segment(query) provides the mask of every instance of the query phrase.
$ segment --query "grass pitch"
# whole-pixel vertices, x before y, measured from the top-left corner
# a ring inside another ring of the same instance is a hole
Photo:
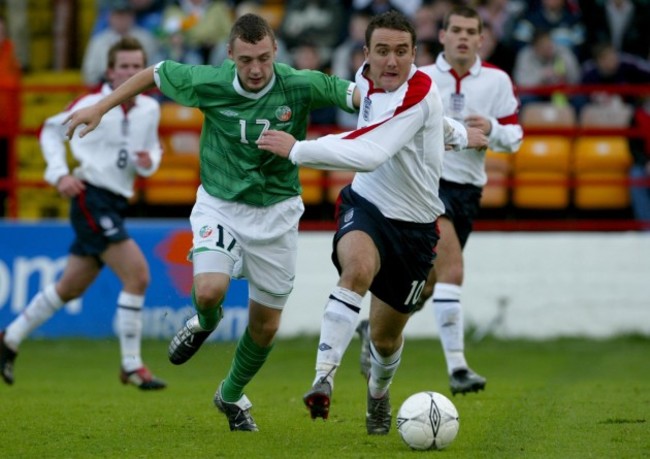
[[[279,341],[265,366],[246,391],[254,405],[252,413],[261,431],[257,433],[230,433],[225,417],[212,406],[212,396],[232,360],[235,344],[208,343],[188,364],[176,367],[166,361],[167,342],[147,342],[142,346],[145,359],[152,370],[170,384],[164,391],[147,393],[118,383],[118,343],[114,341],[25,341],[17,361],[15,386],[0,385],[0,458],[232,458],[395,458],[420,456],[466,458],[650,458],[650,339],[630,337],[611,340],[565,340],[538,342],[488,340],[466,346],[471,365],[489,379],[486,392],[451,398],[439,343],[431,340],[409,340],[396,378],[391,388],[393,414],[408,395],[423,390],[434,390],[449,396],[460,412],[460,432],[454,443],[444,451],[415,452],[404,446],[394,426],[387,437],[369,437],[365,431],[365,384],[358,370],[359,341],[354,340],[338,373],[329,421],[311,420],[300,399],[312,382],[317,341],[314,337]]]

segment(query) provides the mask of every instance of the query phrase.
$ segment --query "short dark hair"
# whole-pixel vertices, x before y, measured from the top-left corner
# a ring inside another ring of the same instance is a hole
[[[373,17],[370,22],[366,30],[365,37],[366,45],[369,49],[372,34],[375,30],[380,28],[401,31],[409,33],[411,36],[412,42],[411,44],[414,48],[416,44],[416,32],[410,20],[402,14],[394,10],[389,11]]]
[[[142,45],[139,40],[133,37],[128,36],[124,36],[109,48],[107,60],[108,58],[107,67],[109,68],[113,68],[115,64],[116,60],[116,56],[118,52],[123,51],[141,51],[143,56],[143,65],[146,65],[147,60],[147,56],[145,51]]]
[[[478,19],[478,30],[480,34],[483,29],[483,22],[481,17],[477,10],[473,8],[466,6],[455,6],[444,16],[443,23],[443,30],[447,30],[449,26],[450,18],[452,16],[459,16],[471,19]]]
[[[598,41],[591,49],[592,54],[595,59],[599,59],[601,57],[607,52],[611,50],[615,50],[614,45],[609,41]]]
[[[267,21],[259,15],[249,13],[238,18],[232,27],[229,38],[229,44],[232,49],[234,41],[238,38],[244,42],[254,44],[262,40],[264,37],[269,36],[274,44],[275,42],[275,35],[273,30]]]
[[[550,38],[552,37],[552,33],[551,29],[547,28],[537,28],[534,32],[530,43],[531,45],[535,45],[543,39]]]

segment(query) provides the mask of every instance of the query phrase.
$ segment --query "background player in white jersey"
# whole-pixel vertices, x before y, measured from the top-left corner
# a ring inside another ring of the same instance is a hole
[[[127,79],[144,68],[146,57],[141,44],[133,38],[123,38],[109,49],[106,75],[108,83],[103,85],[100,92],[82,97],[71,105],[68,110],[46,120],[40,136],[41,147],[47,163],[45,179],[64,196],[71,199],[70,219],[75,235],[63,274],[57,282],[46,287],[33,298],[26,308],[0,335],[0,370],[4,381],[11,385],[14,381],[13,366],[20,343],[36,328],[47,320],[66,303],[81,296],[92,283],[106,264],[116,275],[122,284],[122,290],[117,299],[117,326],[122,357],[120,379],[125,384],[132,384],[144,390],[165,388],[165,383],[152,375],[143,362],[141,356],[142,310],[145,292],[150,280],[148,265],[138,245],[127,233],[124,222],[129,199],[132,195],[135,175],[148,176],[156,171],[160,163],[162,153],[158,137],[159,105],[153,98],[146,96],[130,98],[107,114],[92,136],[70,140],[70,148],[79,165],[71,174],[66,161],[65,128],[62,123],[74,109],[90,106],[124,83]]]
[[[450,379],[451,394],[479,391],[485,387],[486,379],[469,368],[464,353],[464,334],[463,313],[460,300],[464,269],[462,253],[472,229],[474,220],[479,211],[482,189],[488,180],[485,170],[485,150],[469,149],[460,154],[445,155],[439,193],[445,205],[445,212],[438,220],[441,239],[437,249],[438,256],[421,297],[422,305],[433,294],[433,306]],[[523,138],[523,131],[518,122],[518,101],[510,78],[504,71],[481,61],[478,52],[482,42],[482,23],[479,14],[472,8],[460,6],[451,10],[446,16],[438,37],[444,49],[434,64],[420,69],[433,78],[439,88],[446,115],[462,122],[467,126],[481,129],[488,138],[488,146],[492,151],[510,154],[518,150]]]
[[[444,209],[437,192],[445,145],[442,105],[435,85],[429,77],[414,67],[416,33],[407,18],[395,11],[373,17],[366,31],[366,62],[356,75],[357,85],[363,98],[358,129],[353,132],[323,137],[317,140],[297,142],[284,132],[266,131],[259,142],[260,147],[289,158],[293,163],[321,169],[345,169],[357,171],[351,185],[341,191],[337,216],[338,229],[334,237],[333,261],[340,273],[339,283],[332,291],[325,307],[317,356],[316,375],[312,389],[303,398],[313,418],[328,417],[335,372],[354,333],[363,296],[370,290],[372,294],[370,314],[371,368],[368,383],[366,425],[368,434],[387,434],[390,428],[391,418],[389,386],[400,362],[403,345],[402,331],[414,309],[432,263],[438,234],[435,221]]]
[[[247,14],[235,21],[229,39],[229,58],[220,67],[183,65],[170,61],[164,61],[137,74],[117,91],[90,108],[75,113],[70,117],[69,136],[81,124],[86,124],[79,134],[83,136],[94,128],[105,113],[123,100],[157,85],[166,96],[184,105],[198,107],[206,115],[200,145],[201,183],[190,219],[194,236],[192,254],[194,274],[192,299],[197,313],[178,332],[170,344],[169,357],[173,364],[181,364],[191,358],[217,325],[222,315],[221,305],[233,277],[247,277],[249,286],[249,323],[238,344],[229,373],[218,387],[214,400],[216,407],[226,415],[231,430],[257,431],[258,427],[250,414],[251,403],[242,390],[262,367],[271,351],[283,308],[292,289],[295,273],[298,221],[303,212],[297,166],[257,147],[256,140],[268,129],[286,130],[298,138],[305,138],[310,110],[325,106],[335,106],[352,111],[359,102],[354,103],[354,84],[316,71],[299,71],[275,61],[277,46],[272,28],[259,16]]]
[[[485,150],[468,149],[461,154],[447,154],[443,163],[442,177],[440,181],[440,195],[445,205],[445,213],[439,217],[440,239],[437,249],[437,258],[421,296],[419,307],[433,294],[433,306],[448,369],[452,394],[479,391],[485,387],[487,380],[469,368],[464,353],[463,313],[460,301],[463,278],[463,249],[472,230],[473,222],[479,210],[482,188],[487,180],[484,166]],[[488,138],[488,147],[495,152],[514,153],[519,149],[523,136],[522,128],[518,123],[518,103],[511,80],[505,72],[482,61],[478,55],[482,39],[482,25],[480,17],[474,9],[460,6],[453,9],[446,16],[439,38],[444,48],[433,65],[422,67],[422,71],[430,75],[438,86],[446,115],[462,122],[467,126],[481,129]]]

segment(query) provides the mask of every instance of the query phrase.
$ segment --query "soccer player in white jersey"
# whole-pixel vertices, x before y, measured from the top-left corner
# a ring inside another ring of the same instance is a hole
[[[433,294],[433,307],[447,366],[452,394],[476,392],[485,388],[486,378],[476,373],[468,366],[464,352],[463,313],[460,302],[464,268],[463,251],[473,227],[473,222],[479,210],[482,189],[487,180],[484,164],[485,151],[481,149],[468,149],[461,154],[445,155],[440,183],[440,195],[445,205],[445,212],[438,220],[440,235],[435,266],[431,271],[418,303],[419,310]],[[439,88],[446,116],[463,123],[469,128],[479,128],[488,138],[489,149],[510,155],[518,150],[523,138],[523,131],[518,122],[518,102],[511,80],[505,72],[481,60],[477,54],[482,42],[482,22],[477,12],[470,7],[457,6],[446,15],[439,37],[444,49],[433,65],[421,67],[421,71],[431,76]],[[362,321],[357,329],[362,340],[361,372],[366,375],[368,366],[368,321]]]
[[[469,149],[460,154],[445,155],[439,193],[445,205],[445,213],[439,217],[440,239],[437,249],[437,259],[420,298],[421,306],[433,294],[433,307],[448,370],[451,394],[474,392],[484,389],[487,380],[468,366],[464,352],[464,336],[463,311],[461,307],[461,292],[464,268],[463,251],[473,227],[473,222],[479,210],[482,190],[487,181],[484,150]],[[439,88],[446,116],[454,118],[467,126],[481,129],[488,138],[488,147],[495,152],[511,154],[518,150],[523,138],[523,131],[518,122],[518,102],[511,80],[505,72],[481,60],[478,53],[482,40],[482,24],[479,14],[472,8],[460,6],[451,10],[446,16],[439,37],[444,49],[433,65],[422,67],[420,70],[431,76]]]
[[[389,386],[400,362],[403,346],[402,331],[414,309],[431,267],[438,235],[436,220],[445,210],[437,192],[446,142],[442,104],[436,87],[431,78],[414,67],[416,33],[407,18],[395,11],[373,17],[366,31],[365,63],[356,75],[357,86],[363,98],[357,130],[310,141],[297,141],[286,133],[274,131],[264,133],[258,145],[295,163],[315,168],[357,170],[353,182],[340,193],[337,215],[338,229],[334,237],[333,261],[340,273],[338,284],[332,291],[325,307],[317,356],[316,376],[311,390],[305,394],[304,401],[313,418],[328,418],[335,372],[354,333],[363,296],[370,290],[372,294],[370,311],[371,367],[368,382],[366,424],[368,434],[387,434],[391,424]]]
[[[122,282],[122,290],[117,297],[117,324],[122,362],[119,376],[122,383],[135,385],[143,390],[163,389],[166,384],[151,374],[141,358],[142,309],[149,280],[148,264],[136,242],[128,236],[124,223],[128,200],[134,193],[134,180],[136,175],[149,176],[155,172],[160,164],[162,152],[158,138],[159,104],[150,96],[140,96],[126,100],[122,105],[108,112],[92,136],[72,139],[70,145],[73,155],[80,165],[71,172],[66,161],[66,131],[62,123],[73,110],[92,105],[121,85],[129,78],[144,68],[146,57],[141,44],[134,38],[123,38],[111,47],[108,53],[107,82],[99,92],[82,97],[76,101],[65,111],[46,120],[40,135],[40,142],[47,165],[44,178],[63,195],[71,200],[70,218],[75,235],[63,274],[57,282],[47,286],[33,298],[24,311],[0,333],[0,370],[3,380],[8,384],[14,384],[13,368],[19,345],[33,330],[45,322],[66,303],[81,296],[92,283],[106,264]]]

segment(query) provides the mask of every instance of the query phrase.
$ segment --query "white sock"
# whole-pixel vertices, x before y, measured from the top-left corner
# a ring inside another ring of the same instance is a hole
[[[401,357],[404,345],[403,341],[398,350],[390,356],[384,357],[379,354],[371,340],[370,345],[370,360],[371,366],[368,386],[371,397],[376,398],[382,398],[388,390],[394,376],[401,361]]]
[[[314,383],[318,382],[322,377],[326,377],[333,389],[333,381],[336,370],[340,365],[342,358],[354,335],[362,300],[362,296],[350,290],[337,286],[330,295],[330,299],[326,305],[321,327],[321,331],[316,362],[316,375]]]
[[[122,363],[122,368],[127,372],[133,371],[143,366],[141,355],[142,312],[142,308],[144,303],[144,296],[132,294],[123,291],[118,295],[117,316],[117,326],[120,344]]]
[[[65,304],[56,292],[55,284],[51,284],[46,287],[36,295],[18,317],[17,316],[6,329],[5,334],[5,343],[12,350],[17,351],[20,344],[32,331],[45,322]]]
[[[437,283],[434,290],[433,299],[434,311],[443,348],[449,374],[459,368],[467,368],[467,363],[464,354],[464,333],[463,316],[460,301],[461,291],[461,287],[453,284]]]

